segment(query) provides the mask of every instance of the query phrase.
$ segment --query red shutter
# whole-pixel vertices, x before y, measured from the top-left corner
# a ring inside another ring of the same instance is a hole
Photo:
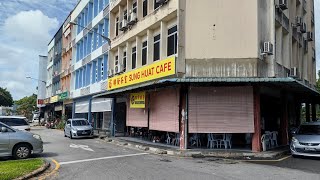
[[[171,132],[179,132],[179,88],[175,88],[177,89],[170,89],[160,90],[156,92],[151,93],[150,98],[150,116],[149,129],[154,130],[164,131]]]
[[[192,133],[254,133],[253,91],[253,87],[246,87],[192,87],[189,92],[189,132]]]
[[[142,109],[138,109],[130,108],[129,98],[127,101],[127,111],[126,126],[137,127],[148,127],[148,108],[147,110],[148,105],[147,98],[146,101],[146,108]]]

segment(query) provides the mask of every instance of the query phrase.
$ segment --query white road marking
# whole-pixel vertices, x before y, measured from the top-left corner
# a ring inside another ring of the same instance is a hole
[[[77,163],[85,162],[94,161],[108,159],[120,158],[125,157],[139,156],[143,155],[147,155],[149,153],[139,153],[137,154],[131,154],[125,155],[111,156],[98,158],[88,159],[79,160],[64,162],[59,162],[60,165],[72,164]]]
[[[81,149],[94,152],[94,150],[88,147],[90,146],[86,145],[82,145],[70,144],[70,147],[73,148],[81,148]]]

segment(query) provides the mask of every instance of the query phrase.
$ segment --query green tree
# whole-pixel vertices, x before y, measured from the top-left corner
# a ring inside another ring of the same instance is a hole
[[[29,119],[32,119],[32,112],[37,110],[37,95],[33,94],[33,95],[26,97],[23,98],[17,101],[16,102],[17,106],[18,104],[17,113],[20,115],[22,115]]]
[[[0,86],[0,106],[12,106],[13,104],[13,99],[11,93],[5,88],[1,88]]]
[[[320,69],[318,72],[318,77],[316,83],[316,88],[320,93]]]

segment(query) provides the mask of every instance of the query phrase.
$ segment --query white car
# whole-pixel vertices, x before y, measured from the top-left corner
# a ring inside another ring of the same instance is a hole
[[[15,129],[19,130],[30,131],[30,126],[28,122],[28,119],[26,117],[14,116],[0,116],[0,122],[1,122]]]

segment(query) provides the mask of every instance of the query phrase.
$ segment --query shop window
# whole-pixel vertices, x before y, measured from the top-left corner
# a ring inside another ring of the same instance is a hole
[[[154,51],[153,55],[154,61],[160,60],[160,33],[158,36],[157,34],[154,38]]]
[[[178,37],[177,32],[177,25],[173,27],[168,30],[167,48],[167,56],[169,56],[177,53],[177,35]]]
[[[146,65],[147,61],[147,41],[144,41],[142,44],[142,65]]]
[[[136,47],[133,47],[132,50],[132,69],[135,69],[136,67]]]
[[[127,70],[126,69],[127,58],[127,54],[124,50],[123,55],[123,71]]]
[[[148,0],[144,0],[143,3],[143,17],[147,16],[148,12]]]
[[[116,27],[115,32],[117,33],[115,33],[117,37],[119,33],[119,17],[117,17],[116,20],[116,24],[115,29]]]
[[[137,0],[133,1],[132,7],[132,11],[133,13],[137,13],[137,1],[135,1]]]

